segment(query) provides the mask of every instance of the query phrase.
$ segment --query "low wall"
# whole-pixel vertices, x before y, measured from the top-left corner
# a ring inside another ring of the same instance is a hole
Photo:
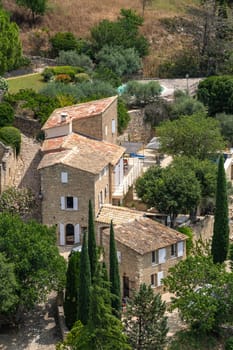
[[[65,339],[67,334],[69,331],[67,327],[66,328],[65,320],[63,304],[63,293],[59,293],[61,294],[58,294],[56,302],[57,304],[57,311],[58,323],[62,339],[63,340]]]
[[[15,116],[14,125],[17,128],[24,134],[27,136],[34,137],[36,138],[39,133],[40,133],[41,127],[39,121],[23,116]]]

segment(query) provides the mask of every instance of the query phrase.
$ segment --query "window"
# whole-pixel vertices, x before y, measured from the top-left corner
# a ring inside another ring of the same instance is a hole
[[[117,251],[117,255],[118,263],[121,263],[121,252],[119,251]]]
[[[76,197],[70,196],[66,196],[68,197],[61,197],[61,209],[64,210],[78,210],[78,198]]]
[[[156,287],[157,279],[157,275],[156,274],[152,274],[151,277],[151,287]]]
[[[61,183],[68,183],[68,173],[66,172],[61,172]]]
[[[179,257],[183,256],[184,252],[184,242],[182,241],[183,242],[178,242],[178,252],[177,256]]]
[[[161,286],[163,284],[162,281],[163,277],[164,279],[164,275],[163,271],[159,272],[158,271],[157,280],[157,286]]]
[[[171,257],[173,257],[177,256],[177,245],[176,244],[172,244],[171,247]]]
[[[113,135],[116,131],[116,123],[115,119],[112,119],[112,133]]]
[[[156,250],[157,251],[152,251],[152,257],[151,255],[152,261],[152,265],[158,264],[158,251]]]
[[[166,261],[166,248],[161,248],[163,249],[159,249],[159,257],[158,261],[159,259],[159,264],[167,262]]]

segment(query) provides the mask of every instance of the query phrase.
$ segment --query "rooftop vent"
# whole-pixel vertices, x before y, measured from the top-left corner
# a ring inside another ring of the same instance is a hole
[[[61,122],[67,121],[66,120],[68,116],[68,114],[64,112],[62,112],[60,116],[61,116]]]

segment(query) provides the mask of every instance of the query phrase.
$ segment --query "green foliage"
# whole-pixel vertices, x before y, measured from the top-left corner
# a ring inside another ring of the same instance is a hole
[[[109,279],[111,284],[110,285],[110,289],[112,296],[112,306],[113,314],[117,316],[118,317],[120,317],[121,305],[121,299],[120,280],[118,262],[116,247],[115,242],[113,224],[111,220],[110,232],[109,251]]]
[[[71,77],[69,75],[65,74],[58,74],[57,76],[56,74],[55,80],[56,82],[61,83],[67,84],[71,82]]]
[[[216,119],[219,121],[221,130],[221,133],[224,138],[228,143],[228,144],[231,148],[233,145],[233,114],[229,114],[221,113],[216,115]]]
[[[228,252],[230,262],[230,266],[232,273],[233,271],[233,245],[232,242],[229,246],[229,254]]]
[[[233,337],[230,337],[226,340],[225,345],[225,350],[233,350]]]
[[[118,133],[121,135],[127,126],[129,122],[130,118],[128,111],[124,102],[121,98],[118,98],[117,112],[118,118]]]
[[[93,63],[89,56],[88,56],[84,54],[80,54],[76,51],[75,50],[65,51],[61,50],[63,51],[59,51],[59,54],[57,58],[56,59],[57,64],[59,65],[63,65],[77,67],[83,67],[85,70],[90,71],[93,69]]]
[[[47,0],[16,0],[16,2],[17,4],[22,6],[25,7],[31,11],[33,23],[35,20],[35,16],[38,15],[44,15],[47,7]]]
[[[227,114],[233,114],[233,105],[232,101],[233,87],[233,76],[212,76],[205,79],[199,83],[198,87],[197,96],[200,101],[207,107],[209,115],[214,116],[215,114],[224,112]]]
[[[143,23],[143,18],[130,9],[121,9],[121,16],[114,22],[105,19],[91,29],[91,39],[93,43],[93,47],[95,52],[99,51],[105,46],[120,46],[125,49],[130,48],[134,48],[138,52],[140,57],[143,57],[147,55],[149,46],[147,39],[139,33],[139,28]]]
[[[0,127],[12,125],[12,124],[14,120],[14,110],[9,103],[5,102],[1,102],[3,103],[0,103]]]
[[[53,57],[57,57],[58,56],[60,51],[69,51],[76,50],[78,47],[78,43],[77,39],[72,32],[58,32],[50,39],[51,49],[51,54]]]
[[[66,75],[70,77],[73,80],[77,72],[78,73],[83,72],[83,69],[79,67],[65,66],[55,66],[57,67],[53,67],[45,68],[42,74],[44,81],[50,81],[54,76],[61,75]]]
[[[7,189],[3,192],[2,193],[0,197],[0,211],[2,212],[6,212],[12,214],[16,214],[22,217],[31,212],[35,206],[35,197],[31,191],[30,189],[24,188],[9,187],[8,189]]]
[[[14,266],[14,272],[17,285],[17,289],[12,291],[12,297],[15,298],[13,317],[17,312],[31,309],[38,303],[44,301],[46,297],[52,290],[59,291],[63,290],[65,282],[65,273],[66,267],[64,258],[60,256],[56,243],[55,228],[42,225],[34,221],[25,223],[17,216],[6,213],[0,214],[0,251],[4,253],[8,262]],[[12,287],[15,289],[15,285],[13,281]]]
[[[178,332],[176,333],[168,347],[168,350],[218,350],[219,348],[219,344],[215,336],[211,334],[197,334],[194,332],[189,330],[185,330],[185,331]]]
[[[93,74],[93,79],[107,82],[113,86],[113,87],[117,87],[121,85],[122,82],[120,77],[110,69],[102,66],[98,66]]]
[[[0,75],[6,72],[14,69],[18,67],[21,63],[22,51],[21,44],[19,36],[19,31],[18,26],[14,23],[10,22],[9,15],[5,11],[0,8]]]
[[[160,138],[161,152],[172,155],[182,155],[196,158],[203,160],[209,156],[224,148],[224,143],[220,133],[219,122],[212,118],[206,117],[206,115],[202,113],[198,113],[190,116],[183,116],[176,120],[172,121],[166,121],[159,126],[156,130],[157,134]]]
[[[21,145],[21,135],[20,131],[16,128],[11,126],[5,126],[0,129],[0,142],[1,140],[4,144],[12,146],[15,150],[17,155],[19,154]]]
[[[200,184],[195,175],[194,170],[187,168],[185,172],[178,166],[174,164],[163,169],[155,166],[150,168],[144,173],[142,177],[138,178],[136,182],[136,189],[137,195],[141,198],[144,203],[157,208],[161,212],[169,214],[171,219],[171,226],[175,227],[176,218],[179,213],[189,212],[195,208],[199,204],[201,196],[201,191]]]
[[[126,86],[126,88],[122,95],[122,98],[126,101],[128,105],[143,106],[150,103],[157,101],[158,98],[162,91],[161,87],[157,81],[153,81],[146,83],[141,83],[137,81],[129,81]]]
[[[100,67],[107,68],[113,71],[117,75],[121,77],[125,75],[130,75],[137,72],[141,67],[141,63],[139,55],[137,51],[133,48],[123,48],[120,46],[104,46],[96,55],[97,60]]]
[[[186,241],[186,254],[187,256],[190,255],[191,251],[193,247],[193,230],[190,228],[192,227],[185,226],[177,228],[178,231],[184,234],[188,237]]]
[[[214,330],[217,331],[219,326],[224,322],[228,322],[232,317],[232,308],[233,304],[232,295],[233,277],[232,273],[226,272],[225,266],[220,264],[214,264],[211,256],[198,252],[194,255],[189,255],[186,260],[181,261],[173,267],[169,269],[169,275],[162,281],[171,293],[174,293],[171,304],[172,309],[178,308],[180,314],[183,320],[189,324],[196,333],[208,333]]]
[[[146,105],[144,111],[144,118],[145,122],[150,123],[152,127],[154,127],[158,126],[161,122],[171,118],[172,117],[171,112],[171,104],[162,98],[159,98],[154,102]]]
[[[2,77],[0,77],[0,91],[6,92],[7,90],[8,92],[8,83],[6,79]]]
[[[89,200],[88,219],[88,252],[90,263],[91,278],[93,282],[93,280],[95,275],[95,273],[97,266],[97,260],[98,262],[97,255],[97,251],[95,233],[95,229],[93,213],[92,205],[91,200]]]
[[[177,118],[183,115],[192,115],[197,113],[201,113],[205,114],[206,110],[203,104],[199,101],[189,95],[185,93],[179,94],[178,95],[176,91],[174,98],[175,97],[174,101],[171,105],[171,114],[172,118]]]
[[[86,81],[90,81],[91,80],[89,75],[86,73],[79,73],[75,75],[75,82],[77,83],[81,83]]]
[[[212,253],[214,263],[222,263],[226,260],[228,252],[229,242],[229,231],[228,208],[228,202],[227,193],[226,178],[224,166],[224,159],[222,154],[219,159],[218,168],[217,178],[216,199],[216,206],[214,216],[214,227],[213,232],[211,253]]]
[[[66,326],[70,329],[72,328],[74,324],[77,320],[78,300],[78,293],[77,293],[79,286],[79,271],[80,257],[80,253],[78,252],[72,252],[68,262],[68,266],[66,276],[66,285],[65,294],[64,307],[64,311]]]
[[[80,320],[83,325],[87,325],[89,317],[90,298],[91,278],[90,261],[89,257],[88,252],[87,240],[86,233],[84,233],[83,240],[81,255],[80,260],[79,281],[79,286],[78,293],[79,297],[78,310],[78,318],[76,319]]]
[[[144,284],[140,285],[139,291],[134,293],[133,297],[127,301],[127,308],[124,317],[125,332],[128,337],[133,349],[150,349],[163,350],[166,342],[166,336],[168,331],[167,322],[167,317],[165,317],[166,305],[161,299],[161,295],[154,293],[151,287]]]

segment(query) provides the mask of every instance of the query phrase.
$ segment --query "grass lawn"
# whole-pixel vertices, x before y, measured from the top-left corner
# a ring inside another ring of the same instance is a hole
[[[30,74],[12,78],[8,78],[7,80],[9,87],[9,92],[12,93],[16,93],[21,89],[30,89],[30,88],[38,92],[46,83],[42,81],[42,77],[41,74],[37,73],[33,74]]]

